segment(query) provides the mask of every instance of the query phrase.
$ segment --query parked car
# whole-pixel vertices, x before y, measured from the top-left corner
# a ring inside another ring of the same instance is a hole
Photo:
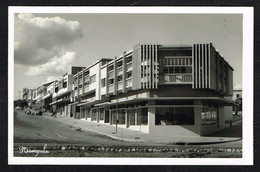
[[[16,110],[21,110],[23,109],[19,106],[15,107]]]
[[[37,116],[42,116],[42,111],[40,110],[34,110],[34,113],[33,114]]]

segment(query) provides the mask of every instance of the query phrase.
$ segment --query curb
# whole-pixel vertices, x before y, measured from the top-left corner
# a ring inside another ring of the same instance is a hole
[[[115,140],[130,142],[147,142],[144,140],[137,140],[131,139],[121,138],[108,134],[98,131],[88,128],[85,128],[78,125],[72,124],[66,121],[62,121],[62,122],[67,124],[68,125],[72,126],[76,128],[79,128],[85,131],[89,131],[94,132],[99,134],[104,135],[111,138]]]
[[[59,121],[63,123],[64,123],[70,126],[73,126],[74,128],[81,129],[81,130],[94,132],[98,134],[103,135],[115,140],[130,142],[140,143],[149,142],[146,140],[138,139],[138,140],[123,138],[122,138],[108,134],[105,133],[100,131],[95,130],[88,128],[81,127],[80,125],[76,125],[66,121],[62,120]],[[238,138],[238,139],[231,140],[217,141],[199,142],[178,141],[176,142],[170,142],[152,141],[148,141],[150,142],[159,144],[163,144],[180,145],[199,145],[216,144],[225,143],[237,141],[242,140],[242,138]]]
[[[242,140],[242,138],[238,138],[240,139],[229,140],[223,141],[217,141],[203,142],[181,142],[183,141],[173,143],[173,145],[200,145],[215,144],[225,143],[232,142]]]

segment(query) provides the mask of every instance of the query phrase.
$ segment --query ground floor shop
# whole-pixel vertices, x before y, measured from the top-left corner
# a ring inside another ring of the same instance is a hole
[[[232,106],[230,106],[228,102],[216,98],[208,100],[205,98],[201,99],[203,100],[197,99],[176,100],[167,98],[167,100],[159,99],[161,100],[151,99],[153,100],[145,99],[138,99],[113,103],[109,102],[92,104],[85,103],[84,105],[76,104],[72,105],[72,109],[75,109],[75,113],[74,117],[91,121],[133,130],[151,134],[176,135],[206,135],[226,127],[227,126],[226,122],[232,118]]]

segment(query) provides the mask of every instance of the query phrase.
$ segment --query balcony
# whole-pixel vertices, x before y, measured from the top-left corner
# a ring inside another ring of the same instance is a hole
[[[177,83],[175,84],[182,83],[192,83],[192,76],[190,73],[189,75],[185,74],[164,74],[166,75],[161,75],[159,78],[159,82],[164,83]]]
[[[80,88],[79,91],[79,95],[83,94],[82,93],[82,88]]]
[[[132,62],[128,63],[126,66],[126,70],[127,72],[132,70],[133,69],[132,66]]]
[[[84,93],[88,91],[89,91],[89,85],[85,85],[87,86],[84,86]]]
[[[123,82],[121,81],[119,82],[118,83],[118,90],[124,89],[123,88]]]
[[[114,72],[113,71],[109,71],[108,74],[108,79],[115,77],[114,76]]]
[[[83,78],[79,79],[79,85],[81,85],[83,80],[81,79]]]
[[[132,85],[132,78],[128,78],[126,81],[126,87],[131,87]]]
[[[114,91],[114,85],[112,84],[108,86],[108,91],[109,93]]]
[[[121,67],[117,69],[117,75],[121,75],[123,72],[123,68]]]

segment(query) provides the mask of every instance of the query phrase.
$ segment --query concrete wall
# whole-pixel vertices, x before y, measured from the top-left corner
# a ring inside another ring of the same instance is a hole
[[[232,106],[224,106],[224,118],[225,122],[227,120],[232,120],[233,118],[233,113]]]
[[[216,73],[217,69],[216,62],[216,53],[215,49],[211,44],[210,49],[210,72],[209,70],[210,74],[210,88],[212,89],[216,89],[217,87],[216,79],[217,75]]]

